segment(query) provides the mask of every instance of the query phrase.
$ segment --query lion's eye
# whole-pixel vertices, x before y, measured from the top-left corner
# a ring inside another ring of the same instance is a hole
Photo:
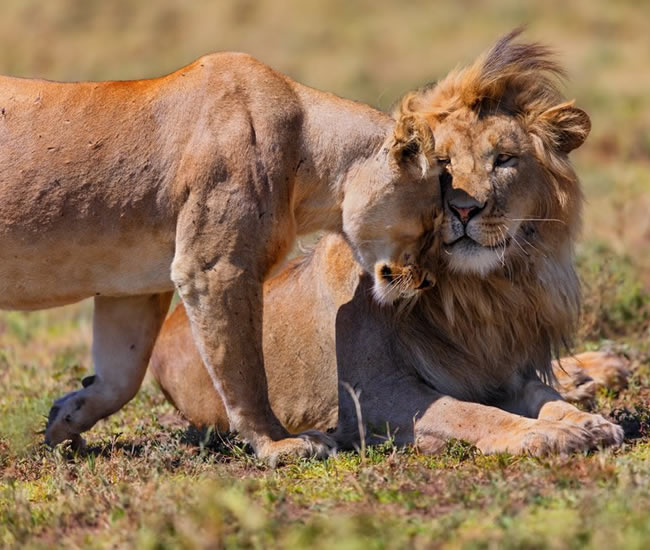
[[[500,153],[502,154],[497,155],[494,162],[494,167],[510,166],[515,163],[517,158],[513,155],[505,153]]]

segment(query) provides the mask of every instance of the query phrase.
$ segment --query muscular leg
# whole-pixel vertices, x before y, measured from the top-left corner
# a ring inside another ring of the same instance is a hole
[[[316,431],[304,432],[292,438],[274,415],[269,402],[266,377],[263,365],[262,338],[262,283],[275,260],[273,248],[282,248],[272,241],[276,228],[268,226],[273,217],[258,213],[259,198],[242,196],[245,191],[239,188],[230,192],[237,195],[239,205],[249,205],[237,211],[225,211],[218,196],[190,197],[179,219],[176,252],[172,268],[172,278],[185,305],[195,342],[215,388],[219,393],[226,408],[231,429],[237,430],[253,447],[257,455],[272,463],[289,456],[326,456],[334,444],[328,436]],[[198,205],[205,205],[215,218],[197,215],[204,210]]]
[[[80,442],[79,434],[89,429],[99,420],[117,411],[135,396],[142,382],[155,341],[168,309],[172,296],[171,292],[162,294],[116,298],[106,297],[95,297],[92,355],[96,374],[83,380],[84,389],[71,393],[56,401],[50,412],[45,441],[52,445],[71,438],[75,444]]]

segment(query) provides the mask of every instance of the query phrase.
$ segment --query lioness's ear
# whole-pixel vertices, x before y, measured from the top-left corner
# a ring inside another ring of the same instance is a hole
[[[400,167],[408,167],[408,165],[417,166],[424,177],[428,171],[434,148],[434,140],[432,131],[426,121],[418,117],[411,114],[407,114],[399,117],[396,121],[392,143],[390,147],[390,153]]]
[[[591,128],[591,122],[589,116],[581,109],[574,107],[573,102],[568,102],[554,107],[542,113],[534,123],[538,134],[543,138],[547,138],[554,147],[560,152],[567,153],[581,146],[587,138]]]

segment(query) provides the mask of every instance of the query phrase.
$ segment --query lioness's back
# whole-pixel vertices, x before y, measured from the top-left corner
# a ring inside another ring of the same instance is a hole
[[[172,289],[169,267],[174,256],[176,216],[189,184],[203,184],[203,173],[231,174],[259,161],[230,155],[232,150],[243,150],[252,143],[281,143],[277,129],[295,121],[300,107],[286,78],[244,54],[225,53],[208,55],[167,76],[145,80],[65,83],[0,76],[0,308],[35,309],[69,303],[89,296],[157,293]]]

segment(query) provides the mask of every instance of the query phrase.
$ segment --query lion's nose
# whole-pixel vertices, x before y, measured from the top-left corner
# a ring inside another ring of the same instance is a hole
[[[456,204],[449,202],[449,207],[453,214],[460,220],[463,225],[467,224],[471,218],[478,214],[483,208],[483,206],[475,205],[464,206],[462,205]]]

